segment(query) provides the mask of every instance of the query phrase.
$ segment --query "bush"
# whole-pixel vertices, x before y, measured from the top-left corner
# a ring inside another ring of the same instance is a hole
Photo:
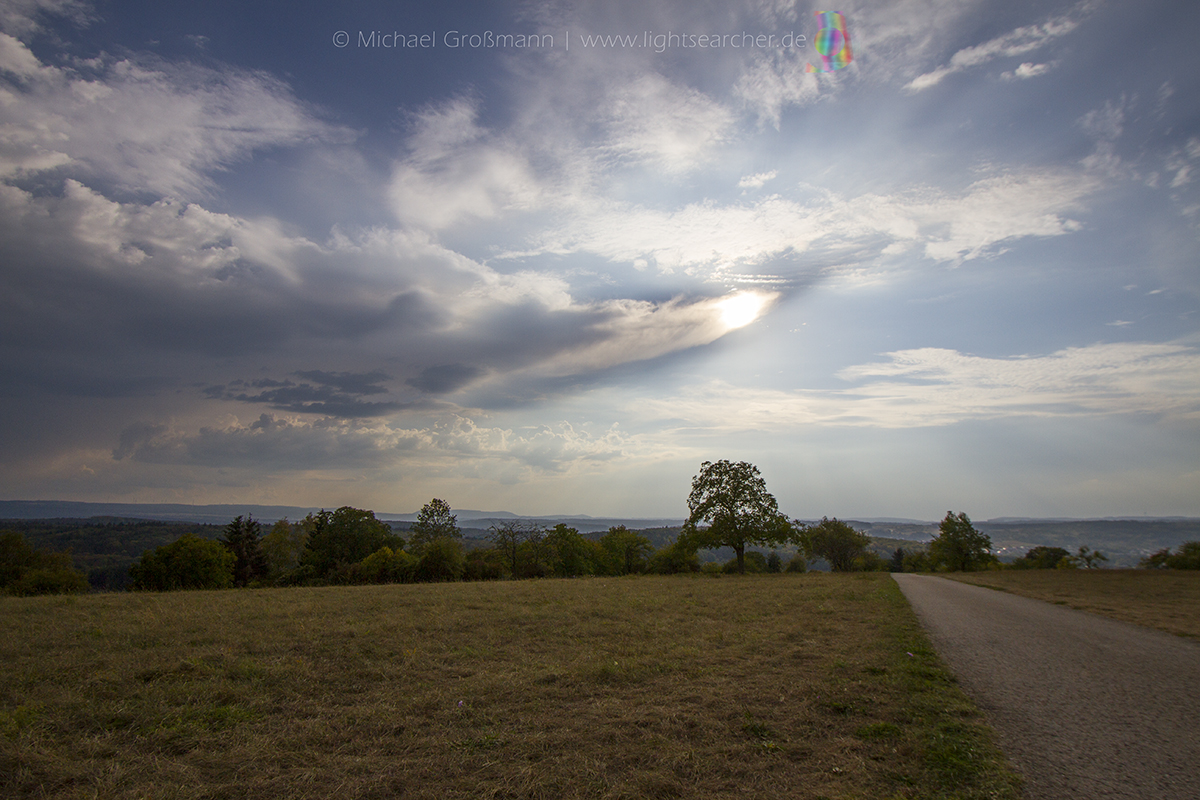
[[[218,542],[201,538],[189,532],[173,543],[147,552],[130,569],[134,590],[164,591],[190,589],[214,589],[229,588],[233,585],[235,557],[228,549]]]
[[[423,554],[416,566],[416,580],[426,582],[458,581],[462,579],[465,569],[465,561],[461,544],[457,538],[441,537],[426,543]]]
[[[352,583],[376,584],[409,582],[414,579],[417,562],[417,558],[401,550],[394,551],[385,545],[353,567],[352,574]]]
[[[869,550],[853,558],[851,565],[852,571],[864,572],[875,571],[888,571],[888,563],[880,556],[874,552]]]
[[[1143,568],[1163,568],[1196,570],[1200,569],[1200,542],[1186,542],[1179,547],[1173,555],[1167,547],[1141,560],[1139,566]]]
[[[1039,546],[1031,549],[1023,556],[1012,563],[1011,567],[1015,569],[1053,569],[1059,566],[1061,560],[1070,558],[1070,552],[1060,547]]]
[[[903,572],[910,573],[928,572],[932,571],[932,566],[927,552],[922,550],[910,553],[906,553],[903,557]]]
[[[647,571],[654,574],[674,574],[699,572],[701,568],[699,559],[695,548],[677,540],[671,544],[661,548],[652,555],[647,565]]]
[[[26,541],[24,535],[18,532],[8,531],[0,535],[0,591],[18,596],[30,595],[85,592],[90,588],[87,579],[83,572],[74,569],[69,553],[36,550]]]
[[[766,573],[768,570],[767,559],[762,553],[755,551],[747,551],[744,555],[744,560],[745,574],[751,574]],[[723,564],[722,571],[726,574],[737,574],[739,571],[737,559],[735,558]]]
[[[505,566],[503,554],[495,548],[477,548],[465,553],[463,578],[470,581],[497,580],[505,576]]]
[[[789,573],[803,573],[807,571],[807,563],[802,553],[798,552],[788,561],[785,571]]]

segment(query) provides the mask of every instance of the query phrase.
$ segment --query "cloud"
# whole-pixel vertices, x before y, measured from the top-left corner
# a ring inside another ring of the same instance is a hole
[[[296,383],[290,380],[281,381],[264,379],[247,382],[237,379],[227,386],[209,386],[203,392],[210,399],[228,400],[268,405],[274,409],[299,413],[312,413],[341,418],[359,418],[384,416],[405,408],[412,408],[412,404],[388,401],[364,401],[361,397],[387,394],[389,390],[379,382],[390,378],[381,371],[361,374],[343,372],[331,373],[315,369],[294,373],[300,377],[309,379],[313,383]]]
[[[1001,175],[980,179],[957,194],[927,188],[889,195],[866,194],[846,199],[828,191],[808,204],[774,195],[749,203],[722,205],[708,201],[691,204],[674,212],[612,203],[545,235],[534,250],[559,254],[590,252],[614,261],[631,263],[642,258],[667,273],[683,269],[718,279],[786,256],[824,247],[830,265],[844,264],[852,252],[853,267],[873,268],[881,255],[915,247],[933,261],[959,263],[993,253],[998,246],[1018,238],[1056,236],[1078,230],[1080,224],[1064,215],[1079,208],[1082,199],[1097,188],[1096,182],[1078,175],[1043,173]]]
[[[468,461],[494,462],[504,466],[494,471],[498,475],[512,475],[507,470],[514,466],[538,472],[558,473],[589,462],[606,462],[621,457],[630,440],[615,425],[595,435],[564,422],[521,429],[479,426],[470,416],[451,415],[420,428],[397,427],[387,422],[325,418],[308,420],[265,413],[248,425],[234,419],[221,426],[205,426],[194,434],[166,424],[135,423],[125,428],[111,456],[115,461],[221,469],[256,469],[278,474],[296,471],[382,469],[414,461],[433,469]]]
[[[620,163],[633,163],[669,173],[683,173],[705,164],[733,132],[734,116],[725,108],[700,91],[674,83],[658,73],[648,73],[625,85],[612,87],[601,106],[600,115],[608,133],[599,149]]]
[[[418,376],[407,381],[408,385],[427,393],[436,394],[441,394],[455,391],[468,384],[482,374],[483,370],[477,367],[461,364],[442,364],[425,367]]]
[[[953,55],[948,63],[932,71],[918,76],[906,85],[905,89],[911,92],[918,92],[935,86],[948,76],[997,59],[1020,56],[1041,48],[1074,31],[1099,4],[1093,0],[1084,0],[1073,7],[1068,13],[1052,18],[1041,24],[1021,27],[983,43],[959,50]],[[1027,73],[1038,69],[1030,64]],[[1023,63],[1018,72],[1027,67]],[[1032,75],[1019,75],[1016,77],[1029,77]]]
[[[86,25],[92,18],[91,4],[77,0],[7,0],[0,7],[0,30],[17,37],[28,37],[44,29],[39,17],[50,16],[65,18],[80,26]]]
[[[1054,68],[1055,63],[1035,64],[1031,62],[1024,62],[1016,70],[1009,72],[1005,72],[1000,75],[1003,80],[1021,80],[1033,78],[1047,73]]]
[[[760,188],[765,185],[768,181],[774,180],[779,174],[775,169],[770,171],[748,175],[739,180],[738,187],[745,189],[755,189]]]
[[[389,193],[397,218],[403,223],[439,231],[465,219],[491,219],[507,211],[532,208],[537,204],[541,191],[538,180],[519,147],[494,136],[478,125],[476,104],[471,99],[459,98],[424,110],[414,116],[412,133],[408,141],[409,153],[394,165]]]
[[[42,65],[21,41],[0,33],[0,67],[16,77],[0,79],[0,177],[14,177],[56,169],[78,178],[107,180],[121,189],[187,198],[208,195],[215,185],[210,175],[248,157],[253,151],[267,147],[350,141],[352,133],[318,119],[313,110],[296,99],[286,84],[264,73],[168,62],[145,55],[117,60],[105,55],[75,66],[54,67]]]
[[[1200,350],[1188,343],[1114,343],[1064,349],[1047,355],[988,358],[937,347],[889,352],[883,361],[846,367],[836,374],[841,379],[858,384],[853,388],[823,391],[805,390],[791,391],[745,388],[715,380],[671,398],[640,403],[642,418],[658,416],[680,430],[726,434],[737,431],[782,432],[810,426],[901,428],[944,426],[971,419],[1075,417],[1117,415],[1143,415],[1172,420],[1200,420]]]

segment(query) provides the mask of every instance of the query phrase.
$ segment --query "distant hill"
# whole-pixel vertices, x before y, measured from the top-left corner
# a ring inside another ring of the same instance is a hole
[[[0,520],[37,519],[86,519],[98,517],[224,525],[237,516],[251,516],[263,523],[270,523],[285,517],[293,521],[301,520],[308,514],[320,511],[321,507],[306,507],[248,504],[225,504],[203,505],[173,504],[103,503],[65,501],[26,501],[9,500],[0,502]],[[561,521],[581,532],[606,531],[609,527],[623,524],[630,528],[682,526],[684,519],[647,518],[597,518],[586,515],[557,515],[523,516],[505,511],[483,511],[464,509],[452,509],[461,528],[470,521],[472,528],[487,529],[490,525],[516,519],[536,521],[551,527]],[[412,522],[418,518],[419,512],[396,513],[376,511],[376,517],[383,521]]]

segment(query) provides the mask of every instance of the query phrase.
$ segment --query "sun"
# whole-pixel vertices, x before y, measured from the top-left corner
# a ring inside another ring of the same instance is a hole
[[[761,314],[770,300],[770,296],[754,292],[739,292],[721,301],[716,304],[720,312],[721,321],[729,331],[743,327],[755,321]]]

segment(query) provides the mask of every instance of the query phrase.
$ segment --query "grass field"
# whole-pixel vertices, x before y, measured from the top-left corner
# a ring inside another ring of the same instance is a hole
[[[945,574],[950,578],[1014,593],[1104,615],[1115,619],[1155,628],[1181,636],[1200,639],[1200,571],[1154,570],[1103,570],[1027,570]]]
[[[505,798],[640,797],[868,798],[1018,797],[1018,784],[974,709],[944,670],[889,575],[657,577],[0,599],[0,795],[9,797],[102,798],[479,797]]]

